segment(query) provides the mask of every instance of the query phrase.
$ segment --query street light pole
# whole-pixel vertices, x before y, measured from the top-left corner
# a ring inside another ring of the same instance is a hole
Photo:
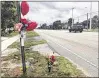
[[[79,22],[79,16],[78,18],[78,24]]]
[[[88,11],[87,13],[87,31],[88,29]],[[87,12],[87,7],[85,7],[86,9]]]
[[[92,3],[91,1],[90,10],[90,28],[91,30],[92,19],[91,21],[92,9]]]
[[[87,31],[88,29],[88,12],[87,14]]]
[[[73,17],[73,9],[75,8],[72,8],[72,28],[73,26],[73,22],[74,24]]]

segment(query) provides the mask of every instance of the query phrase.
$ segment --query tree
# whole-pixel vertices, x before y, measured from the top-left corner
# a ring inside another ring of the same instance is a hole
[[[53,22],[53,29],[62,29],[62,27],[61,20],[56,20],[58,21]]]
[[[87,20],[84,20],[82,23],[83,27],[85,28],[86,25],[87,27]]]
[[[53,25],[49,25],[50,29],[53,29]]]
[[[98,16],[96,14],[92,19],[92,28],[94,29],[98,27]]]
[[[9,28],[14,27],[14,23],[17,22],[16,18],[17,20],[16,16],[17,12],[16,3],[15,1],[2,1],[1,4],[1,27],[2,31],[0,32],[5,32],[5,29]],[[2,35],[2,34],[1,33],[1,35]]]
[[[71,18],[69,18],[68,21],[68,26],[70,26],[71,28],[72,24],[72,20],[75,21]]]
[[[47,28],[47,24],[45,23],[41,25],[41,29],[46,29]]]
[[[93,15],[92,22],[92,29],[94,29],[99,27],[98,22],[98,16],[96,14],[94,17]],[[82,23],[82,24],[84,27],[84,29],[86,25],[87,27],[87,20],[84,20]],[[90,19],[88,19],[88,28],[89,30],[90,23]]]

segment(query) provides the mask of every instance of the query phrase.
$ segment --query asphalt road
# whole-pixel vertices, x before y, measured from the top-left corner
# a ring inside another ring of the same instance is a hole
[[[90,32],[74,33],[69,33],[68,31],[64,30],[34,30],[41,35],[41,37],[45,39],[45,41],[46,39],[50,47],[51,48],[58,53],[68,59],[73,63],[84,72],[87,76],[94,77],[98,77],[98,33],[96,32]]]

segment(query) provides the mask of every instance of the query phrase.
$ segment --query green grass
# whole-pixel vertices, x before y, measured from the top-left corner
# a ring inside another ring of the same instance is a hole
[[[47,63],[47,57],[46,57],[42,55],[36,51],[27,50],[26,52],[25,50],[25,57],[26,61],[29,61],[30,58],[32,58],[35,60],[31,60],[31,64],[34,68],[32,72],[31,69],[31,67],[29,66],[27,66],[27,76],[30,77],[79,77],[84,76],[81,71],[76,68],[77,67],[72,64],[73,63],[68,62],[70,61],[61,56],[57,56],[56,59],[57,64],[55,64],[54,63],[53,68],[50,73],[48,72]],[[19,52],[14,52],[16,53],[9,54],[6,58],[6,62],[8,60],[12,60],[13,59],[12,63],[20,64],[21,62],[21,56]]]
[[[6,36],[8,37],[12,37],[18,35],[20,33],[17,31],[14,32],[14,31],[8,35]]]
[[[30,51],[26,52],[26,57],[27,61],[29,58],[33,58],[34,59],[34,63],[32,64],[34,67],[35,68],[34,71],[31,72],[28,67],[28,70],[27,68],[28,75],[26,76],[28,76],[31,77],[29,76],[34,77],[79,77],[84,76],[81,71],[76,68],[76,66],[75,66],[68,60],[61,56],[57,56],[56,59],[57,65],[56,63],[53,67],[53,69],[49,74],[47,67],[47,57],[43,56],[37,52],[36,52],[29,50]]]
[[[98,32],[98,28],[97,29],[93,29],[83,30],[86,32]]]
[[[81,71],[76,68],[76,66],[75,66],[68,60],[61,56],[56,58],[58,59],[57,60],[59,64],[58,69],[59,67],[59,71],[58,75],[60,76],[64,76],[65,78],[65,76],[72,77],[70,76],[74,77],[81,76]]]
[[[37,41],[35,40],[27,40],[29,41],[25,41],[25,47],[28,48],[32,46],[33,46],[46,43],[46,41],[44,40]]]
[[[29,31],[26,33],[27,37],[27,38],[32,37],[38,36],[40,35],[33,31]]]
[[[33,46],[46,43],[46,41],[44,40],[37,41],[33,40],[28,40],[26,41],[25,42],[25,47],[28,48],[32,46]],[[20,47],[20,43],[19,42],[15,42],[8,47],[9,48],[15,48],[19,49]]]
[[[20,45],[20,43],[19,42],[15,42],[13,43],[9,46],[7,47],[10,48],[15,48],[19,49]]]
[[[26,33],[27,37],[33,37],[38,36],[40,35],[33,31],[27,31]],[[8,37],[12,37],[20,33],[17,31],[14,32],[14,31],[8,35]]]

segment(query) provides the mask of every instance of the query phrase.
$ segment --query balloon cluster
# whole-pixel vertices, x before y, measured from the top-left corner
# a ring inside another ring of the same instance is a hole
[[[37,23],[35,22],[29,21],[25,19],[21,19],[21,21],[25,26],[27,31],[31,31],[35,29],[37,27]]]
[[[25,31],[30,31],[34,30],[37,26],[38,24],[35,22],[30,21],[24,18],[23,20],[22,18],[20,19],[21,23],[15,24],[15,29],[19,31],[20,31],[24,28],[27,30]],[[21,6],[21,12],[23,16],[27,14],[29,11],[29,6],[26,1],[22,1]]]

